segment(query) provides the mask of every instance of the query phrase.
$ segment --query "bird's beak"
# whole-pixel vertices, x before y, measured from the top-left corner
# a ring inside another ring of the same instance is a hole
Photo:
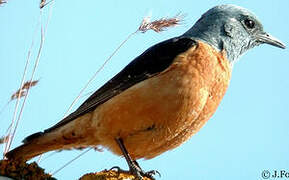
[[[267,33],[263,32],[263,33],[258,34],[256,38],[258,42],[269,44],[280,48],[284,49],[286,48],[285,44],[281,42],[281,41]]]

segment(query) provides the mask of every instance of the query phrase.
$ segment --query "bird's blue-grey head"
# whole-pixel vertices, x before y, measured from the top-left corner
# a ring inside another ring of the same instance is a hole
[[[209,10],[204,14],[202,16],[191,29],[188,30],[183,36],[197,39],[208,43],[213,46],[219,50],[226,50],[228,60],[232,63],[236,60],[247,50],[256,46],[264,43],[272,45],[281,48],[285,48],[285,46],[282,42],[265,32],[262,25],[255,15],[249,11],[243,8],[233,5],[221,5],[213,8]]]

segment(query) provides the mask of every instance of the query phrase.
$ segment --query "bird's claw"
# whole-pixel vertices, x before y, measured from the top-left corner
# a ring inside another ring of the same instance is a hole
[[[155,180],[154,176],[157,174],[160,176],[162,175],[156,170],[152,170],[150,171],[145,172],[141,171],[141,173],[140,171],[141,177],[146,177],[152,180]]]
[[[109,171],[114,170],[116,170],[118,172],[122,172],[125,171],[120,168],[121,167],[115,166],[113,166],[113,167],[109,169]]]
[[[161,176],[161,175],[159,171],[155,170],[150,170],[152,171],[145,172],[143,175],[143,176],[148,177],[152,179],[154,179],[153,175],[154,177],[157,173],[160,178]]]
[[[118,166],[113,166],[113,167],[109,169],[109,171],[113,170],[117,170],[115,171],[119,174],[118,175],[121,173],[124,173],[129,174],[132,172],[125,170],[122,169]]]
[[[152,179],[150,180],[155,180],[155,178],[153,176],[157,174],[161,177],[161,173],[160,175],[159,171],[155,170],[150,170],[152,171],[145,172],[140,169],[136,168],[131,168],[129,171],[121,169],[120,167],[116,166],[113,167],[108,170],[115,170],[119,173],[125,173],[132,174],[137,178],[135,179],[142,180],[143,180],[143,177],[146,177]]]

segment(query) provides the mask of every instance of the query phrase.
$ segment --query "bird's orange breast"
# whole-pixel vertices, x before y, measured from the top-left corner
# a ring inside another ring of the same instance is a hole
[[[213,114],[216,110],[228,86],[231,74],[231,67],[229,63],[221,52],[217,52],[213,47],[198,41],[198,45],[193,47],[176,57],[172,65],[163,72],[155,76],[135,85],[101,105],[93,112],[92,121],[92,126],[95,130],[94,136],[98,141],[98,143],[108,148],[117,154],[121,155],[121,151],[115,142],[114,138],[122,138],[127,149],[133,159],[144,158],[151,158],[173,148],[178,146],[198,131]]]

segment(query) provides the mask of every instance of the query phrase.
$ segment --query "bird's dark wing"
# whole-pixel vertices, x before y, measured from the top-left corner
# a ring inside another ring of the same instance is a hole
[[[88,112],[92,111],[98,106],[136,84],[157,74],[163,71],[171,65],[176,56],[183,52],[187,51],[189,48],[197,44],[196,41],[189,38],[181,37],[177,37],[165,41],[160,43],[153,46],[137,57],[130,63],[120,72],[116,75],[99,89],[84,102],[77,110],[49,129],[45,130],[45,132],[49,132],[56,128],[61,126]],[[29,136],[28,138],[25,140],[29,140]],[[33,137],[34,135],[30,136]]]

